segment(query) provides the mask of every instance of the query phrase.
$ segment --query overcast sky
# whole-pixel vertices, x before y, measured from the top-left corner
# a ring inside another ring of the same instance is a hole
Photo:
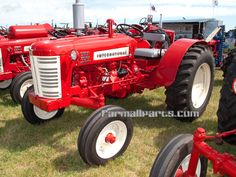
[[[159,14],[163,13],[163,20],[178,19],[183,19],[184,16],[186,19],[199,18],[211,18],[213,17],[224,21],[227,30],[236,27],[236,0],[219,0],[219,5],[214,8],[214,12],[213,14],[212,0],[155,0],[118,0],[114,1],[110,0],[82,0],[85,5],[85,13],[86,21],[90,21],[94,23],[98,22],[102,25],[107,18],[113,18],[117,23],[122,22],[126,18],[128,23],[138,23],[139,19],[146,16],[150,13],[150,4],[155,5],[157,12],[152,12],[156,20],[159,20]],[[1,0],[0,9],[0,25],[24,24],[28,24],[31,22],[36,23],[51,22],[52,18],[57,23],[65,22],[72,23],[72,5],[76,0],[9,0],[5,1]]]

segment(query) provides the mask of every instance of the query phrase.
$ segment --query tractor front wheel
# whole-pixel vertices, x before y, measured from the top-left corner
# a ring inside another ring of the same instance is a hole
[[[33,85],[32,74],[30,71],[29,72],[25,72],[20,74],[13,80],[10,90],[10,94],[12,98],[13,101],[17,103],[21,103],[23,97],[27,89]]]
[[[28,94],[33,91],[33,87],[31,86],[25,93],[23,97],[21,106],[22,112],[24,116],[24,117],[29,123],[34,124],[39,124],[53,119],[56,118],[60,117],[64,112],[64,108],[57,110],[49,112],[47,112],[34,105],[29,101]]]
[[[133,131],[133,127],[132,120],[129,118],[123,117],[120,112],[124,111],[124,109],[120,107],[116,106],[108,105],[97,110],[93,112],[83,125],[80,131],[77,144],[80,155],[85,162],[90,165],[104,165],[108,160],[113,159],[118,156],[122,154],[127,148],[131,140]],[[109,117],[109,112],[115,114]]]
[[[214,73],[214,60],[212,55],[208,47],[203,45],[198,44],[191,47],[185,55],[179,67],[175,81],[171,86],[166,89],[166,98],[167,108],[174,111],[177,119],[184,121],[190,122],[202,115],[205,110],[210,98],[212,91],[213,87]],[[181,111],[189,111],[185,113]]]
[[[191,156],[191,154],[193,143],[192,138],[193,140],[193,136],[189,134],[181,134],[172,139],[160,152],[157,157],[153,165],[150,173],[150,177],[180,177],[184,176],[184,174],[188,169],[189,164]],[[206,176],[207,168],[207,159],[203,157],[200,157],[198,161],[198,162],[195,174],[196,174],[196,177],[204,177]]]

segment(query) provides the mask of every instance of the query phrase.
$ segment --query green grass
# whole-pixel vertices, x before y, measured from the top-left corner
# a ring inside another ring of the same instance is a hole
[[[207,109],[202,117],[192,123],[185,123],[177,121],[172,118],[138,118],[134,119],[134,135],[130,145],[124,155],[110,162],[106,166],[100,167],[90,167],[84,164],[77,151],[76,142],[82,124],[92,111],[72,106],[66,109],[65,113],[61,118],[39,126],[34,126],[26,122],[22,115],[20,106],[16,106],[12,102],[9,94],[9,90],[1,91],[0,96],[0,177],[21,177],[30,176],[34,177],[41,176],[73,176],[94,177],[98,176],[107,177],[139,177],[148,176],[150,170],[158,152],[163,145],[174,136],[180,133],[192,133],[198,126],[206,128],[209,133],[215,132],[217,125],[217,118],[216,113],[218,105],[220,90],[222,83],[221,71],[216,71],[214,91]],[[109,99],[106,104],[113,104],[122,106],[129,110],[141,109],[146,110],[161,110],[165,109],[164,99],[165,101],[164,89],[158,89],[151,91],[145,91],[143,95],[136,94],[126,99],[120,100]],[[227,146],[223,146],[219,149],[235,153],[234,147]],[[213,176],[210,168],[208,176]]]

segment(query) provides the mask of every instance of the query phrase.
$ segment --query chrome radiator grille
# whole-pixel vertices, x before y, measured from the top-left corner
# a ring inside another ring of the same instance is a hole
[[[48,98],[61,98],[61,78],[60,61],[60,57],[58,56],[32,56],[30,57],[31,63],[31,67],[33,79],[34,89],[36,94],[41,97]]]

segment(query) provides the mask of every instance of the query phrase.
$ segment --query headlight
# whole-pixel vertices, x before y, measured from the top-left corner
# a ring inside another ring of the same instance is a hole
[[[77,58],[77,51],[76,50],[72,50],[71,53],[71,58],[74,62]]]

